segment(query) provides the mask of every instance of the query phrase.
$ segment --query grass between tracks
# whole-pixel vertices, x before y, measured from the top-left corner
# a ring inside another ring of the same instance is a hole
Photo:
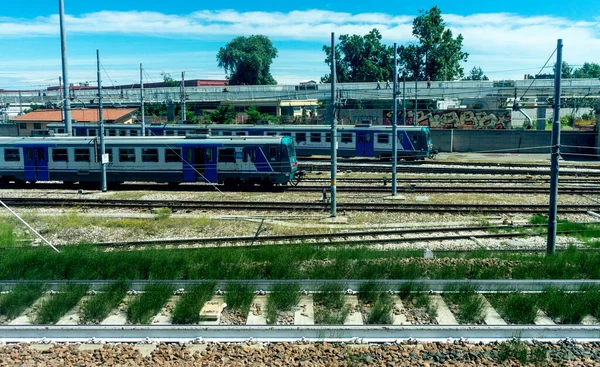
[[[314,314],[315,324],[340,325],[344,323],[349,312],[349,310],[345,302],[345,287],[343,283],[327,283],[318,288],[318,292],[313,294],[313,299],[315,306]]]
[[[26,284],[19,284],[14,287],[11,292],[5,295],[0,298],[0,315],[8,318],[9,319],[13,319],[19,316],[39,298],[40,298],[45,288],[44,284],[38,283],[30,283]]]
[[[211,299],[215,291],[216,283],[206,283],[193,286],[183,294],[176,304],[172,314],[172,324],[197,324],[200,320],[200,312],[205,303]]]
[[[43,300],[34,320],[38,324],[54,324],[71,309],[74,308],[81,299],[86,293],[89,287],[88,285],[74,284],[68,284],[61,287],[56,294],[49,295],[48,297]]]
[[[38,280],[165,279],[169,280],[186,279],[328,279],[480,279],[600,279],[600,253],[580,251],[574,248],[549,256],[530,254],[496,254],[482,250],[464,254],[445,254],[435,259],[422,259],[422,251],[381,250],[364,247],[333,247],[304,245],[288,245],[251,248],[220,248],[185,250],[149,250],[108,252],[89,246],[75,246],[62,249],[60,254],[47,248],[5,249],[0,258],[0,280]]]
[[[267,303],[265,309],[265,317],[268,324],[276,324],[279,314],[290,311],[296,306],[300,298],[300,284],[275,284],[271,289],[267,299]]]
[[[173,294],[173,286],[169,284],[152,284],[145,287],[144,292],[140,295],[135,297],[128,305],[126,310],[127,320],[133,324],[146,324],[150,323],[152,317],[159,313],[159,312]]]
[[[105,287],[103,291],[93,296],[85,303],[83,305],[80,310],[80,318],[83,323],[99,323],[107,317],[112,310],[116,308],[123,299],[128,291],[129,285],[126,281],[119,281]]]
[[[468,284],[446,286],[443,296],[447,304],[453,304],[457,306],[457,318],[460,324],[479,324],[483,323],[484,317],[484,299],[476,291],[475,286]]]
[[[228,309],[232,311],[237,311],[244,315],[247,315],[251,306],[255,293],[255,287],[250,284],[242,283],[233,283],[228,285],[225,295],[224,299]]]

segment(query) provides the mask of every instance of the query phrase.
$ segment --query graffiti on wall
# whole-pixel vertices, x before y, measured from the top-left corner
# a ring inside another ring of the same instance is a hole
[[[511,110],[419,110],[417,113],[417,124],[421,126],[428,126],[441,129],[447,128],[468,129],[510,129],[511,125]],[[407,109],[407,115],[405,120],[402,111],[398,111],[398,115],[397,120],[399,125],[414,125],[414,111]],[[383,113],[383,125],[392,125],[393,112],[386,109]]]
[[[347,114],[343,114],[340,118],[338,123],[345,125],[368,124],[376,125],[380,124],[379,121],[379,116],[375,115],[357,115],[351,116]]]

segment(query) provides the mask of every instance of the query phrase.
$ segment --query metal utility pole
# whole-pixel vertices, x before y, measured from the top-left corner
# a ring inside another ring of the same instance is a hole
[[[105,143],[105,136],[103,114],[103,108],[102,89],[100,67],[100,61],[99,50],[97,50],[97,73],[98,93],[99,103],[98,101],[99,124],[100,150],[101,179],[101,188],[102,192],[107,192],[107,185],[106,164],[105,160],[107,160],[105,154],[106,154]]]
[[[396,196],[397,192],[397,128],[397,86],[398,82],[397,69],[397,45],[398,44],[394,43],[393,50],[394,54],[393,69],[393,102],[392,111],[393,115],[392,136],[391,135],[392,143],[392,196]]]
[[[182,72],[181,89],[181,117],[182,121],[185,121],[186,119],[186,115],[185,96],[185,72]]]
[[[337,131],[336,108],[336,70],[335,47],[335,36],[333,31],[331,37],[332,62],[331,63],[331,99],[332,109],[331,132],[330,131],[331,139],[331,213],[331,217],[335,218],[337,214],[336,195],[336,186],[337,184],[336,180],[337,166]]]
[[[560,108],[561,86],[562,46],[562,39],[558,39],[557,46],[557,54],[555,70],[554,109],[553,113],[552,136],[551,170],[550,191],[550,200],[548,222],[547,247],[547,254],[552,256],[555,252],[556,240],[557,214],[557,202],[558,190],[559,168],[560,142]]]
[[[403,75],[403,93],[402,91],[403,97],[402,101],[403,111],[403,120],[402,124],[405,125],[406,125],[406,118],[407,114],[406,107],[406,75]]]
[[[416,126],[418,125],[418,115],[417,106],[418,102],[417,95],[418,81],[416,76],[415,78],[415,99],[414,114],[413,125]]]
[[[140,97],[141,119],[141,136],[145,136],[145,115],[144,98],[144,94],[143,73],[143,67],[141,62],[140,65]]]
[[[66,35],[64,29],[64,5],[63,0],[59,0],[59,16],[60,24],[61,46],[62,67],[63,91],[64,105],[63,103],[64,117],[65,131],[68,136],[72,136],[72,129],[71,110],[69,90],[68,75],[68,69],[66,52],[67,48],[66,41]]]

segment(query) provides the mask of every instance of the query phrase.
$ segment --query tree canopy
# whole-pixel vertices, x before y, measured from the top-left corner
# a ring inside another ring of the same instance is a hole
[[[473,68],[470,72],[469,76],[466,77],[465,80],[479,81],[480,80],[489,80],[487,76],[486,76],[481,68],[482,67],[473,67]]]
[[[381,33],[376,29],[374,29],[364,36],[356,35],[340,35],[339,39],[340,41],[336,46],[336,67],[337,81],[342,82],[380,81],[392,79],[393,48],[380,43],[382,38]],[[331,68],[331,47],[324,44],[323,51],[327,54],[325,61]],[[321,78],[321,82],[330,82],[330,75],[328,74]]]
[[[563,61],[561,67],[561,77],[566,79],[571,78],[600,78],[600,64],[586,62],[579,68],[572,66],[565,61]]]
[[[208,118],[211,122],[219,124],[226,124],[230,123],[235,119],[237,115],[233,106],[229,105],[219,105],[216,110],[214,110],[210,113],[205,113],[205,118]]]
[[[273,85],[277,83],[270,72],[270,67],[273,61],[278,55],[278,51],[274,46],[268,37],[261,35],[254,35],[247,37],[241,36],[235,38],[224,47],[221,47],[216,57],[218,62],[218,66],[224,69],[230,85]]]
[[[173,79],[169,73],[162,72],[161,75],[163,78],[163,82],[164,82],[166,87],[175,87],[179,86],[179,82]]]

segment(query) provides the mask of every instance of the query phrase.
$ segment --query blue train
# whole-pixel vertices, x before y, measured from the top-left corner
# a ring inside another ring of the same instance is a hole
[[[170,183],[197,182],[222,183],[229,186],[261,184],[262,186],[285,185],[297,178],[298,163],[292,138],[284,136],[274,137],[204,137],[191,135],[183,137],[106,138],[106,152],[110,155],[107,167],[107,182],[120,183],[132,181]],[[17,183],[45,181],[62,181],[66,183],[99,182],[101,178],[101,169],[98,139],[86,137],[21,137],[17,138],[0,138],[0,186],[13,182]]]
[[[224,137],[235,136],[291,136],[294,140],[298,156],[323,155],[330,155],[330,148],[331,140],[329,127],[325,125],[197,125],[155,124],[146,126],[146,136],[184,136],[192,134],[207,134]],[[392,126],[373,126],[368,124],[350,126],[346,125],[339,125],[337,137],[338,145],[338,156],[343,157],[392,157]],[[433,148],[429,126],[398,126],[398,157],[406,159],[420,159],[431,158],[437,153]],[[140,136],[141,126],[137,124],[106,125],[106,136]],[[90,124],[73,124],[74,136],[97,136],[98,126]],[[49,124],[47,128],[52,133],[64,133],[64,124]]]

